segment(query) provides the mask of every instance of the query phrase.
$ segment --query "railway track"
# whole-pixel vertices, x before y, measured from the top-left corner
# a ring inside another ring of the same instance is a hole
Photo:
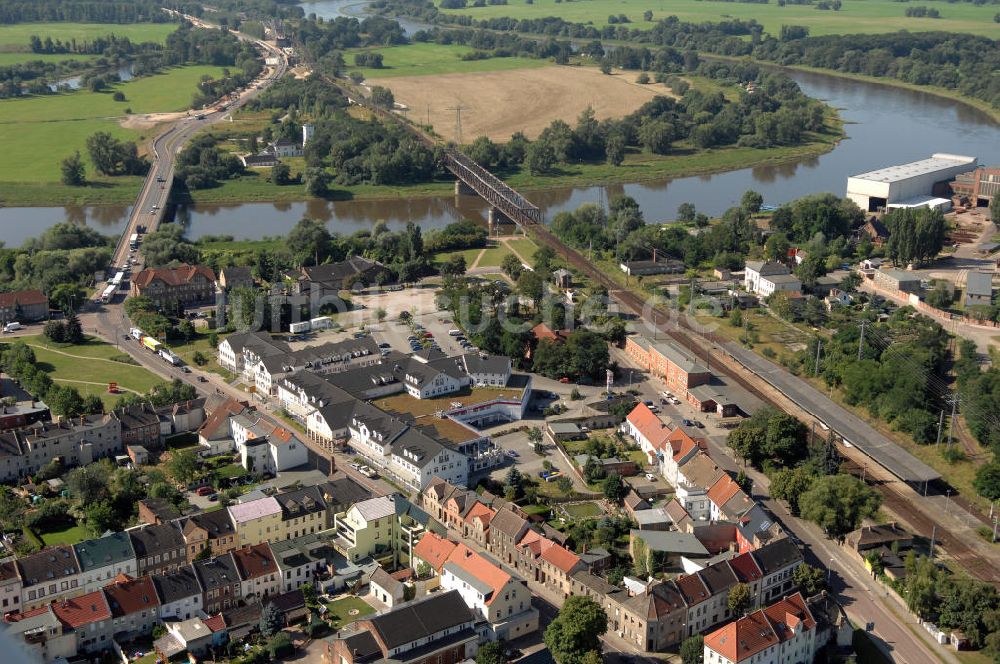
[[[935,547],[943,550],[974,578],[1000,586],[1000,571],[988,560],[984,558],[949,529],[920,510],[914,509],[912,492],[902,492],[897,481],[884,481],[874,478],[850,457],[857,451],[838,446],[838,451],[845,460],[844,470],[862,478],[882,495],[883,503],[888,509],[904,518],[917,533],[935,534]],[[690,324],[682,319],[677,319],[678,329],[663,325],[657,321],[669,321],[670,312],[649,305],[643,298],[631,291],[621,289],[619,285],[598,269],[581,254],[566,245],[543,226],[535,225],[530,227],[534,236],[562,256],[576,269],[607,289],[619,302],[650,323],[645,313],[655,314],[657,329],[705,362],[711,359],[704,345],[696,342],[699,336],[711,344],[722,343],[722,338],[692,329]],[[717,357],[712,369],[720,372],[758,398],[782,410],[788,410],[787,406],[773,398],[769,391],[763,389],[747,376],[720,366]]]

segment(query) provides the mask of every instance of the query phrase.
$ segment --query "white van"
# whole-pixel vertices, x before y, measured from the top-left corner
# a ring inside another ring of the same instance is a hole
[[[23,326],[18,322],[10,322],[4,325],[3,330],[4,333],[7,333],[19,330],[21,330]]]
[[[462,334],[461,330],[457,329],[450,329],[448,332],[449,336],[456,337],[461,336]]]

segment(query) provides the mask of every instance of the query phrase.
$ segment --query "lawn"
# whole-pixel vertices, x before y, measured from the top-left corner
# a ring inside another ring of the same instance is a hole
[[[7,183],[41,183],[45,186],[59,182],[59,165],[62,159],[76,150],[86,155],[85,141],[88,136],[98,131],[107,131],[121,139],[140,140],[152,134],[152,129],[145,132],[121,128],[118,121],[128,108],[134,113],[182,111],[190,106],[197,84],[203,76],[220,77],[224,68],[207,66],[188,66],[173,69],[161,74],[118,84],[107,92],[79,91],[61,94],[0,101],[0,140],[5,146],[5,159],[0,162],[0,192],[7,189]],[[116,102],[112,96],[113,91],[123,91],[126,101]],[[15,195],[8,192],[0,196],[8,205]],[[134,198],[137,187],[131,187],[126,200]],[[94,186],[74,190],[83,193],[93,191]],[[128,179],[133,185],[137,179]]]
[[[48,37],[65,42],[75,39],[79,41],[91,41],[98,37],[113,35],[127,38],[134,42],[148,42],[165,43],[167,36],[179,28],[176,23],[105,24],[99,23],[63,23],[23,23],[0,26],[0,50],[9,51],[29,48],[30,37],[36,35],[42,38]],[[58,56],[64,58],[73,56]]]
[[[84,395],[94,394],[101,397],[107,407],[113,405],[119,396],[107,393],[107,383],[118,382],[119,390],[145,393],[161,379],[143,367],[114,361],[110,358],[123,352],[109,344],[89,337],[84,344],[75,346],[52,343],[40,336],[23,337],[35,353],[38,367],[45,371],[58,383],[74,386]]]
[[[515,239],[509,240],[505,243],[507,243],[513,251],[530,264],[533,259],[533,255],[538,248],[536,244],[529,238],[519,238]]]
[[[48,54],[25,52],[0,52],[0,66],[11,66],[27,62],[40,61],[46,62],[77,61],[91,61],[98,57],[94,55],[68,54]]]
[[[243,477],[248,473],[239,463],[230,463],[215,470],[215,474],[218,479],[223,480],[239,478]]]
[[[477,73],[539,67],[549,64],[546,60],[521,57],[492,58],[473,60],[461,60],[462,56],[477,51],[470,47],[458,45],[441,45],[433,43],[415,43],[410,45],[373,49],[358,49],[345,54],[348,71],[359,71],[368,79],[406,76],[435,75],[453,73]],[[354,62],[354,55],[365,52],[377,53],[383,55],[383,68],[379,69],[352,66]],[[419,118],[419,109],[415,109],[415,117]]]
[[[445,262],[455,255],[460,255],[464,257],[467,269],[472,266],[479,254],[483,252],[483,248],[476,248],[472,249],[460,250],[441,252],[434,255],[434,261],[440,264]]]
[[[562,508],[571,519],[587,519],[599,517],[604,514],[603,510],[595,503],[586,502],[562,506]]]
[[[211,346],[209,340],[210,334],[199,332],[195,338],[187,342],[175,344],[169,344],[171,350],[184,360],[187,364],[194,364],[193,355],[199,351],[210,360],[217,356],[217,350]],[[217,338],[220,343],[226,335],[222,333],[218,333]],[[232,243],[235,244],[243,244],[241,243]]]
[[[330,620],[335,631],[343,626],[375,612],[375,609],[361,598],[353,596],[345,596],[326,604],[328,611],[327,616]],[[358,611],[353,615],[351,611]]]
[[[520,2],[509,4],[441,11],[451,14],[464,14],[479,20],[498,17],[535,18],[557,16],[568,22],[591,23],[598,28],[608,25],[608,17],[623,14],[629,19],[628,28],[647,29],[653,25],[643,20],[643,11],[652,10],[654,22],[672,15],[689,22],[718,21],[722,19],[755,19],[764,26],[764,30],[777,36],[782,25],[801,25],[809,27],[811,35],[894,32],[898,30],[963,32],[985,35],[996,39],[1000,34],[1000,26],[992,20],[997,8],[992,5],[977,6],[971,3],[951,3],[935,0],[922,4],[940,11],[942,19],[904,17],[905,5],[891,0],[843,0],[841,11],[821,11],[810,5],[741,3],[694,0],[649,1],[645,0],[592,0],[588,2],[563,3],[556,0],[536,0],[531,4]]]
[[[67,545],[73,545],[90,538],[92,535],[88,529],[80,525],[72,525],[61,530],[38,534],[46,546]]]

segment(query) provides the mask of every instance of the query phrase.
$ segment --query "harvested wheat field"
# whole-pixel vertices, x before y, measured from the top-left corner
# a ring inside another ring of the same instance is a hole
[[[462,139],[466,143],[483,134],[496,141],[505,141],[520,130],[529,138],[534,138],[555,119],[561,119],[573,125],[581,112],[591,105],[598,119],[625,116],[656,95],[669,95],[670,91],[662,85],[642,85],[634,83],[634,73],[606,75],[591,67],[550,66],[540,68],[480,73],[464,73],[378,79],[377,84],[391,89],[397,102],[408,107],[410,120],[423,123],[429,119],[436,132],[447,140],[455,140],[455,111],[447,109],[461,105]]]

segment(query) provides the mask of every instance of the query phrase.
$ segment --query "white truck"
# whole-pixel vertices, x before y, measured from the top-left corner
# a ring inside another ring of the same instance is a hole
[[[142,330],[134,327],[130,329],[130,334],[134,340],[140,340],[144,334]]]
[[[159,355],[165,360],[174,366],[179,366],[181,363],[181,359],[169,349],[159,349]]]
[[[21,330],[23,326],[19,322],[13,321],[5,324],[3,328],[3,333],[8,333],[16,331]]]

